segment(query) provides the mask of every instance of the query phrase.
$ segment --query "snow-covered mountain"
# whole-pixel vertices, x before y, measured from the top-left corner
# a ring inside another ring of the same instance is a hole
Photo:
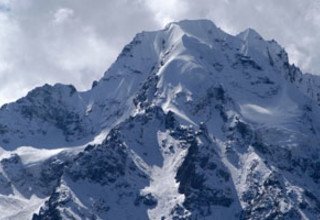
[[[320,77],[310,74],[303,74],[295,65],[290,65],[286,51],[273,40],[267,41],[250,28],[235,36],[229,35],[207,20],[187,20],[168,24],[164,30],[139,33],[123,50],[115,62],[99,81],[95,81],[89,91],[79,92],[71,85],[47,85],[33,90],[25,97],[0,109],[0,219],[129,219],[133,220],[196,219],[320,219]]]

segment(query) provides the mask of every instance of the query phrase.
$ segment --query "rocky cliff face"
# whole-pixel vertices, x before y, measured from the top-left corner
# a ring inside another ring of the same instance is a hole
[[[139,33],[123,50],[115,62],[99,81],[94,82],[91,90],[79,93],[74,87],[65,85],[45,86],[31,91],[26,97],[2,107],[0,111],[0,128],[2,149],[0,157],[0,207],[4,218],[19,219],[23,218],[37,219],[242,219],[320,219],[320,181],[319,134],[320,130],[319,83],[318,77],[310,74],[302,74],[298,68],[289,64],[285,50],[273,40],[268,42],[251,28],[235,36],[229,35],[218,28],[209,20],[173,22],[161,31]]]

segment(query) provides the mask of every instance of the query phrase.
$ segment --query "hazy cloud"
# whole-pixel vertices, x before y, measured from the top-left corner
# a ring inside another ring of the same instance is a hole
[[[101,77],[103,73],[116,58],[122,47],[131,40],[136,33],[145,30],[153,30],[161,28],[167,23],[175,20],[205,18],[211,19],[220,27],[228,32],[235,34],[248,27],[252,27],[268,39],[274,38],[288,50],[291,61],[296,63],[306,71],[320,73],[320,63],[316,61],[320,54],[320,10],[319,1],[311,0],[215,0],[172,0],[168,1],[154,0],[79,0],[75,1],[71,0],[0,0],[0,104],[18,98],[34,87],[47,83],[61,82],[74,84],[80,89],[86,89],[90,87],[92,81]]]
[[[104,72],[117,56],[121,49],[137,32],[157,25],[150,10],[138,1],[116,0],[97,0],[93,1],[89,0],[48,0],[44,1],[36,0],[0,0],[0,100],[0,104],[20,97],[36,86],[40,86],[45,83],[54,83],[59,82],[75,84],[81,90],[89,88],[93,80],[100,78]]]
[[[72,9],[66,8],[61,8],[57,10],[54,15],[54,22],[59,23],[65,22],[65,21],[69,19],[73,16],[74,12]]]

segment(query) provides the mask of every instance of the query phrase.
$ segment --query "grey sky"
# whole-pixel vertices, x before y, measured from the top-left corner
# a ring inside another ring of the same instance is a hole
[[[289,51],[290,60],[306,71],[320,74],[320,62],[316,61],[320,54],[320,2],[312,0],[213,0],[89,0],[0,0],[0,104],[11,101],[24,95],[32,88],[46,83],[54,83],[58,82],[71,83],[81,90],[89,88],[93,80],[100,78],[103,73],[114,60],[124,45],[130,41],[136,33],[145,30],[155,30],[161,28],[168,22],[175,20],[205,18],[213,20],[216,24],[229,33],[235,34],[248,27],[254,28],[267,39],[274,38]]]

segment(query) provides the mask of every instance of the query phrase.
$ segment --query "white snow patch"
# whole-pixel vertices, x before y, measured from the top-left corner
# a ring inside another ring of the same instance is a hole
[[[242,106],[241,105],[242,111],[242,112],[246,113],[259,114],[264,114],[271,115],[272,113],[273,112],[268,109],[261,106],[256,105],[252,104],[246,104]]]
[[[142,190],[142,194],[146,194],[150,193],[156,197],[158,201],[157,205],[155,208],[148,210],[148,214],[151,219],[159,219],[159,217],[164,216],[168,219],[173,208],[178,204],[182,204],[185,198],[185,195],[179,193],[178,190],[179,184],[176,180],[176,174],[177,170],[182,163],[189,149],[181,149],[176,141],[174,140],[166,133],[159,132],[158,134],[159,146],[161,146],[163,141],[167,141],[167,147],[172,146],[175,153],[170,153],[167,151],[165,151],[169,149],[162,149],[162,154],[164,158],[164,162],[162,167],[155,166],[151,167],[151,181],[150,185]]]
[[[11,196],[4,196],[0,195],[0,207],[1,213],[0,220],[15,220],[28,219],[32,219],[33,213],[34,213],[38,212],[40,208],[43,203],[47,198],[39,198],[35,196],[30,197],[32,198],[27,199],[10,195]]]

